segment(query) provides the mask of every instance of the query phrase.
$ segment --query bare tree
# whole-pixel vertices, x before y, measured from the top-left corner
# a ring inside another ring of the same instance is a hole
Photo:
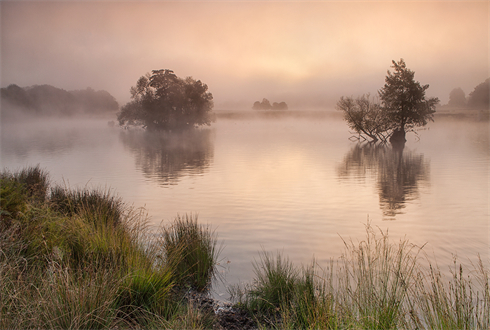
[[[359,136],[359,138],[376,142],[380,140],[386,143],[386,140],[389,136],[389,132],[392,126],[385,116],[383,115],[381,106],[372,99],[369,95],[363,95],[355,99],[352,97],[342,97],[337,104],[337,109],[343,111],[345,119],[350,129],[354,130]]]

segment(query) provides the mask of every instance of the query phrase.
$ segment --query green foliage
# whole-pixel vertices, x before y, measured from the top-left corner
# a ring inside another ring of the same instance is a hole
[[[138,327],[167,328],[191,325],[202,328],[211,326],[212,318],[193,311],[178,291],[174,289],[176,280],[190,277],[188,269],[174,268],[175,264],[161,257],[168,254],[162,249],[166,246],[155,240],[155,233],[150,231],[143,213],[127,208],[122,202],[107,191],[82,189],[74,190],[58,187],[52,190],[51,198],[41,202],[29,188],[39,181],[30,179],[36,171],[23,170],[13,174],[3,171],[2,176],[2,211],[9,212],[9,227],[4,226],[0,232],[0,277],[2,281],[0,288],[0,328],[85,328],[89,329]],[[197,229],[198,239],[209,240],[201,243],[181,241],[179,252],[195,252],[194,259],[207,258],[201,251],[216,251],[205,247],[206,242],[215,244],[214,237],[206,228],[197,225],[196,220],[181,224],[192,226],[191,233]],[[212,276],[216,263],[212,262],[198,266],[201,278]],[[173,251],[173,259],[179,262],[190,256]],[[205,270],[207,264],[213,270]]]
[[[18,216],[25,211],[26,207],[25,188],[22,184],[14,180],[6,178],[2,175],[0,179],[0,230],[4,230],[9,227],[10,219],[14,218]]]
[[[74,190],[59,186],[55,186],[51,190],[50,198],[53,209],[69,216],[76,214],[84,214],[87,219],[90,219],[93,214],[98,218],[92,219],[95,224],[102,223],[105,225],[111,225],[116,226],[120,224],[124,210],[123,202],[117,197],[111,194],[110,191],[80,189]]]
[[[263,311],[267,310],[272,311],[284,304],[289,305],[293,297],[296,283],[297,284],[299,275],[291,262],[287,259],[278,254],[275,259],[270,255],[265,252],[261,254],[261,261],[254,263],[254,269],[256,277],[254,283],[253,288],[249,293],[252,298],[249,303],[249,307],[255,310]]]
[[[462,266],[454,267],[452,279],[448,281],[441,275],[439,270],[431,266],[429,272],[419,264],[419,257],[422,247],[417,247],[402,239],[398,243],[390,241],[387,234],[381,231],[377,232],[368,224],[366,228],[366,238],[360,242],[344,241],[346,249],[336,264],[332,260],[325,271],[314,263],[309,267],[300,270],[279,254],[274,258],[265,252],[261,254],[261,263],[255,263],[256,277],[251,285],[243,287],[234,287],[230,290],[237,307],[245,308],[259,323],[259,327],[287,329],[336,329],[340,328],[359,329],[488,329],[490,317],[489,271],[485,268],[480,260],[474,268],[473,276],[464,276]]]
[[[165,261],[175,270],[176,284],[181,287],[189,286],[195,290],[202,291],[208,289],[212,279],[216,276],[216,267],[220,251],[217,245],[217,237],[215,233],[210,231],[210,228],[197,224],[197,217],[187,216],[183,217],[177,217],[172,224],[162,229],[160,243],[163,247]]]
[[[153,70],[151,75],[147,74],[138,79],[136,86],[131,87],[131,101],[122,107],[121,111],[118,115],[118,120],[120,125],[142,125],[148,129],[152,130],[157,129],[169,130],[180,129],[204,125],[209,125],[211,121],[210,113],[213,106],[213,97],[211,93],[207,92],[208,87],[199,80],[194,80],[191,76],[183,79],[176,76],[172,70]]]
[[[455,258],[453,270],[451,270],[452,276],[449,280],[443,277],[439,270],[431,266],[428,274],[424,276],[418,276],[416,284],[417,288],[416,301],[420,316],[416,319],[417,323],[432,329],[488,329],[490,326],[490,293],[489,270],[484,267],[480,258],[474,268],[472,277],[464,274],[462,265],[458,266]],[[476,277],[477,283],[473,281]]]
[[[425,93],[430,85],[422,85],[414,80],[415,73],[407,68],[403,58],[398,62],[392,61],[394,72],[389,71],[385,79],[385,86],[379,91],[379,95],[384,113],[393,124],[397,126],[399,130],[404,132],[419,126],[425,126],[429,121],[433,121],[433,115],[435,112],[435,106],[439,103],[439,99],[433,97],[426,100]]]
[[[408,69],[403,59],[398,62],[393,61],[394,73],[388,71],[383,88],[378,91],[381,103],[376,102],[364,95],[355,99],[351,97],[342,97],[337,104],[337,109],[344,112],[344,117],[349,127],[359,134],[359,139],[369,139],[374,142],[380,140],[386,142],[390,136],[392,142],[405,142],[405,132],[419,126],[425,126],[429,121],[433,121],[433,115],[439,100],[433,97],[426,99],[425,94],[430,85],[422,85],[414,80],[414,72]]]

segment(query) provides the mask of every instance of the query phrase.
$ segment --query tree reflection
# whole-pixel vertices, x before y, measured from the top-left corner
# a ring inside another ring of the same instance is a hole
[[[214,154],[213,131],[209,129],[196,129],[173,132],[169,132],[157,131],[153,132],[138,130],[122,131],[120,137],[123,145],[127,148],[135,155],[136,165],[146,176],[164,185],[170,185],[177,184],[180,178],[185,175],[198,175],[204,173],[209,167]]]
[[[429,182],[430,163],[424,158],[423,154],[418,154],[405,148],[394,148],[379,144],[357,144],[347,153],[338,169],[338,174],[340,178],[348,179],[352,177],[363,182],[366,178],[370,177],[376,181],[377,189],[379,194],[380,206],[383,211],[384,219],[389,220],[394,220],[397,214],[402,214],[407,202],[415,200],[419,198],[419,185],[425,183]]]

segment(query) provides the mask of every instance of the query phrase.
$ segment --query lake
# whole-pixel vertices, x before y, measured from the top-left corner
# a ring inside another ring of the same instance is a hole
[[[337,112],[292,111],[256,113],[252,111],[216,111],[217,121],[209,127],[186,133],[156,133],[110,127],[107,119],[37,120],[19,124],[1,123],[1,167],[14,171],[26,166],[38,164],[50,173],[52,183],[66,184],[71,187],[90,187],[111,189],[126,202],[137,207],[145,207],[153,225],[172,220],[177,215],[193,214],[199,216],[199,222],[215,229],[223,246],[220,271],[226,281],[215,285],[215,297],[227,298],[226,287],[231,284],[247,282],[253,278],[252,262],[258,258],[260,251],[280,252],[299,265],[310,263],[314,257],[321,266],[330,259],[339,257],[344,248],[343,240],[364,240],[367,221],[385,231],[395,240],[405,237],[411,242],[420,246],[427,243],[423,250],[446,272],[456,254],[463,263],[474,261],[479,253],[486,265],[490,264],[489,170],[490,158],[488,121],[437,115],[435,122],[407,136],[407,143],[402,153],[389,147],[360,144],[352,140],[347,126]]]

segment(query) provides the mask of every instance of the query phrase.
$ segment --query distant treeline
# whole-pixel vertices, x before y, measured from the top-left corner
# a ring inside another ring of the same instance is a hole
[[[263,102],[256,101],[253,105],[252,109],[257,110],[287,110],[288,108],[287,104],[285,102],[281,102],[279,103],[275,102],[271,105],[270,101],[265,98],[261,101]]]
[[[452,90],[449,95],[449,100],[448,104],[441,106],[442,109],[447,108],[474,109],[489,109],[490,105],[489,99],[490,89],[490,77],[483,82],[476,86],[472,92],[471,91],[467,97],[464,91],[459,87]]]
[[[119,108],[118,103],[112,95],[104,90],[96,91],[89,87],[84,90],[78,90],[68,91],[49,85],[36,85],[29,87],[20,87],[14,84],[12,84],[5,88],[1,88],[1,100],[2,118],[14,117],[17,114],[45,116],[69,116],[77,114],[97,114],[111,112],[116,112]]]

